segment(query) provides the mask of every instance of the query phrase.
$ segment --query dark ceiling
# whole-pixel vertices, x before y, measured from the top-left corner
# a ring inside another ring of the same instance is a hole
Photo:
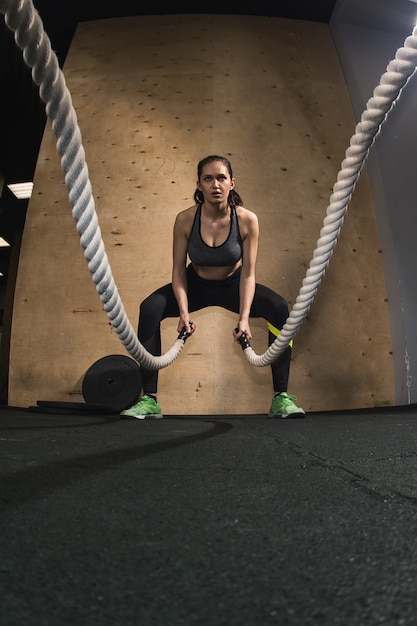
[[[6,181],[0,200],[0,235],[13,245],[18,246],[18,235],[23,229],[28,201],[15,199],[7,187],[7,183],[32,181],[45,123],[44,104],[39,100],[38,89],[33,83],[30,72],[22,59],[22,53],[15,43],[13,35],[5,25],[4,19],[0,20],[0,82],[1,86],[0,111],[2,123],[2,135],[0,145],[0,172]],[[140,15],[200,13],[235,14],[257,15],[314,21],[328,23],[337,0],[259,0],[253,3],[239,2],[223,0],[213,11],[210,6],[205,4],[201,7],[195,2],[169,0],[161,1],[118,0],[110,5],[103,0],[34,0],[34,4],[42,19],[47,34],[62,66],[78,22],[106,18]],[[3,283],[7,278],[12,248],[0,248],[0,271],[4,274]]]

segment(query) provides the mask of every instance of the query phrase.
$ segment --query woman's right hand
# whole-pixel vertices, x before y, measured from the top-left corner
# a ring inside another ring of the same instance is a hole
[[[181,332],[184,328],[188,335],[190,335],[194,333],[196,329],[196,326],[194,322],[193,322],[189,319],[189,315],[188,314],[180,317],[177,329],[178,332]]]

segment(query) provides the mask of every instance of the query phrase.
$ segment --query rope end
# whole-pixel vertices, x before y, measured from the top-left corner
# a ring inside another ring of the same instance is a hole
[[[241,346],[243,351],[250,347],[250,343],[245,332],[244,334],[244,331],[238,340]],[[239,332],[239,328],[237,326],[235,329],[235,332]]]

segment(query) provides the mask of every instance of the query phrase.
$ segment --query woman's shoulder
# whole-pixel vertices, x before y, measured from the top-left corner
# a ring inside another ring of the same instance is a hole
[[[252,211],[242,206],[239,205],[235,207],[237,215],[239,219],[239,221],[243,223],[248,225],[257,223],[258,221],[257,215]]]
[[[176,219],[177,221],[186,222],[195,217],[195,214],[197,209],[197,205],[193,205],[193,206],[187,208],[181,211],[177,214]]]
[[[188,231],[191,229],[197,209],[197,204],[190,207],[181,211],[176,215],[175,222],[176,227],[182,228]]]
[[[242,240],[246,240],[248,236],[252,238],[257,238],[259,234],[259,228],[257,215],[253,211],[249,210],[242,206],[236,206],[236,212],[238,219],[240,233]]]

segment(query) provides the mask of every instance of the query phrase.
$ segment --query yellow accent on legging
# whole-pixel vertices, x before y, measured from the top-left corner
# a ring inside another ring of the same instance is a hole
[[[282,332],[271,324],[272,323],[267,322],[267,326],[269,331],[276,336],[277,336]],[[288,345],[291,347],[293,346],[293,340],[291,339]]]

